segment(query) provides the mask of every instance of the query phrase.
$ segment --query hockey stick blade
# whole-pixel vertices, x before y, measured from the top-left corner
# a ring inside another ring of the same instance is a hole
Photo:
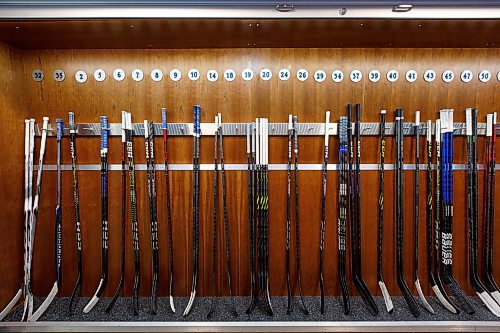
[[[382,293],[386,307],[388,313],[392,313],[393,311],[393,303],[391,298],[389,294],[385,284],[383,281],[379,281],[379,286],[382,292]]]
[[[471,315],[475,313],[475,310],[462,289],[458,284],[453,278],[452,276],[445,276],[444,278],[446,287],[451,291],[460,307],[467,313]]]
[[[176,310],[175,309],[173,296],[171,294],[169,297],[170,307],[173,313],[175,313]]]
[[[452,313],[456,314],[459,313],[455,307],[447,301],[441,292],[438,286],[439,285],[435,285],[431,287],[434,293],[442,305],[444,307],[449,311]]]
[[[21,296],[23,291],[23,288],[21,288],[16,294],[13,298],[2,311],[1,313],[0,311],[0,321],[2,321],[5,317],[12,309],[17,303]]]
[[[370,313],[374,316],[378,315],[378,308],[375,303],[372,296],[369,291],[366,285],[360,276],[355,276],[354,279],[354,284],[358,292],[361,297],[363,302],[368,309]]]
[[[492,292],[491,291],[491,296],[496,302],[496,303],[500,305],[500,292],[496,290]]]
[[[52,289],[44,301],[36,311],[28,320],[30,322],[35,322],[40,318],[50,305],[53,300],[57,294],[58,292],[58,285],[57,280],[53,285]]]
[[[196,292],[197,291],[192,291],[194,292],[191,292],[190,298],[188,303],[183,313],[183,316],[186,317],[190,312],[195,298]]]
[[[483,302],[487,307],[495,316],[500,317],[500,307],[494,299],[485,291],[481,292],[482,293],[477,292],[477,294]]]
[[[104,281],[105,280],[101,279],[95,295],[93,297],[85,307],[83,310],[83,313],[88,313],[92,310],[99,300],[99,297],[97,296],[99,293],[101,289],[104,282]]]
[[[426,299],[421,288],[420,282],[418,278],[415,282],[415,287],[416,285],[417,292],[422,303],[422,305],[429,313],[434,314],[435,314],[435,312]]]

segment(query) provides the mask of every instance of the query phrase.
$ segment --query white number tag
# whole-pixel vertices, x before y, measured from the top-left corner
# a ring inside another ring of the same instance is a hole
[[[151,78],[153,81],[158,82],[162,80],[163,78],[163,72],[159,69],[154,69],[151,73]]]
[[[322,70],[317,70],[314,74],[314,79],[319,83],[324,82],[326,78],[326,72]]]
[[[224,77],[226,81],[230,82],[234,80],[236,78],[236,74],[234,70],[230,69],[227,69],[224,73]]]
[[[468,70],[465,70],[461,73],[460,77],[463,82],[467,83],[471,81],[473,77],[473,75],[472,71]]]
[[[414,82],[417,80],[417,72],[414,70],[410,70],[406,72],[406,78],[407,82],[413,83]]]
[[[132,72],[132,76],[133,80],[138,82],[143,80],[144,76],[144,74],[142,70],[138,69],[134,69]]]
[[[339,83],[343,80],[344,76],[343,72],[339,70],[335,70],[332,74],[332,79],[335,83]]]
[[[357,70],[353,70],[352,72],[351,70],[350,77],[351,81],[356,83],[362,80],[362,75],[361,71]]]
[[[479,73],[479,80],[484,83],[488,82],[491,78],[491,72],[488,70],[484,70]]]
[[[392,69],[388,71],[386,76],[388,81],[391,82],[396,82],[398,80],[399,76],[399,75],[398,71]]]
[[[34,70],[32,73],[32,77],[35,81],[40,82],[44,79],[44,73],[40,70]]]
[[[296,74],[298,80],[302,82],[307,80],[308,78],[308,71],[305,69],[299,69]]]
[[[424,77],[423,75],[425,81],[428,82],[433,82],[436,78],[436,74],[434,70],[427,70],[426,72],[425,70]]]
[[[267,69],[262,69],[260,72],[260,78],[265,81],[267,81],[271,79],[272,77],[272,72],[271,70],[266,68]]]
[[[442,80],[447,83],[448,83],[452,82],[454,78],[454,74],[453,71],[449,70],[447,70],[442,73]]]
[[[287,69],[281,69],[279,72],[279,79],[283,81],[285,81],[289,80],[289,79],[291,75],[290,76],[290,71]]]
[[[377,70],[371,70],[368,75],[369,80],[374,83],[378,82],[380,80],[380,76],[381,76],[379,71]]]
[[[175,82],[179,81],[181,79],[182,75],[180,70],[175,68],[176,69],[172,69],[169,74],[170,79]]]
[[[188,72],[188,78],[193,81],[195,81],[199,79],[200,77],[200,73],[198,69],[190,69]]]
[[[87,80],[87,73],[84,71],[80,70],[75,73],[75,80],[79,83],[85,83]]]
[[[65,72],[62,70],[58,69],[54,71],[53,76],[54,80],[58,82],[60,82],[64,81],[65,77]]]
[[[215,70],[209,70],[207,73],[207,80],[210,82],[216,82],[218,79],[218,72]]]
[[[244,69],[241,74],[243,79],[243,80],[248,81],[252,80],[254,75],[253,71],[250,69]]]
[[[123,69],[115,69],[114,73],[113,71],[113,76],[116,81],[120,81],[124,80],[124,79],[126,75]]]
[[[105,71],[101,69],[98,69],[94,71],[94,79],[99,82],[105,81],[106,75]]]

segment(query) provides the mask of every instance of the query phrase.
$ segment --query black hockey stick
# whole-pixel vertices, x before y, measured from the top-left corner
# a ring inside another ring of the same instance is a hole
[[[218,115],[218,123],[219,131],[218,129],[219,140],[221,172],[222,190],[223,212],[224,231],[225,235],[226,265],[226,272],[228,279],[228,283],[229,295],[230,299],[231,297],[232,307],[231,311],[234,317],[238,316],[234,300],[232,296],[232,284],[231,273],[230,246],[229,225],[227,207],[227,190],[225,170],[224,160],[223,137],[223,130],[221,116],[221,112]]]
[[[135,168],[133,150],[133,141],[132,137],[133,131],[131,117],[131,113],[126,113],[126,142],[128,163],[129,181],[130,202],[133,245],[134,257],[134,274],[133,297],[133,307],[134,315],[139,315],[139,302],[140,274],[140,263],[139,240],[137,209],[136,184],[135,177]]]
[[[84,314],[90,312],[99,300],[106,286],[108,278],[108,129],[109,131],[108,120],[106,116],[100,116],[101,126],[101,214],[102,238],[101,249],[102,253],[101,260],[101,279],[97,289],[93,297],[83,310]]]
[[[300,297],[304,312],[307,316],[310,313],[306,306],[303,295],[301,283],[301,273],[300,240],[300,231],[299,208],[299,180],[298,157],[298,123],[297,116],[294,116],[293,121],[294,145],[294,176],[295,186],[295,216],[296,250],[296,257],[297,277],[297,281],[299,292]]]
[[[419,278],[418,269],[419,264],[418,259],[419,222],[420,218],[420,193],[419,188],[420,156],[420,111],[416,111],[415,114],[415,168],[414,201],[414,208],[415,206],[414,215],[415,244],[414,247],[414,282],[422,305],[429,313],[434,314],[434,310],[427,301],[424,295],[421,287]]]
[[[363,278],[362,273],[361,248],[361,180],[360,165],[361,167],[360,158],[361,154],[360,137],[360,104],[356,104],[356,121],[355,125],[356,139],[356,178],[355,176],[356,184],[356,199],[355,197],[356,217],[354,223],[352,223],[355,231],[353,240],[355,252],[353,253],[353,257],[356,262],[354,274],[354,284],[364,303],[372,315],[378,315],[378,308]]]
[[[269,275],[269,189],[268,166],[268,118],[263,118],[262,136],[263,140],[263,173],[264,177],[263,188],[264,195],[262,200],[263,218],[264,221],[263,226],[263,231],[264,275],[264,291],[265,301],[267,308],[268,315],[273,316],[273,310],[270,296]]]
[[[404,238],[404,188],[404,175],[403,168],[404,164],[403,135],[403,125],[404,115],[402,109],[397,109],[396,112],[396,174],[396,265],[397,283],[413,316],[418,317],[420,313],[418,306],[414,298],[411,294],[404,278],[403,271],[404,246],[403,242]]]
[[[70,137],[70,147],[72,162],[73,192],[75,216],[76,248],[77,258],[77,268],[78,272],[77,279],[71,298],[68,309],[70,315],[72,315],[77,304],[81,293],[81,289],[83,281],[82,249],[80,215],[79,206],[79,190],[78,186],[77,161],[77,156],[76,139],[77,131],[74,118],[74,113],[70,111],[69,115]]]
[[[378,237],[377,260],[377,280],[383,296],[387,312],[392,314],[393,308],[393,304],[382,276],[383,260],[383,235],[384,213],[384,188],[385,154],[385,139],[386,117],[386,110],[381,110],[380,117],[380,153],[379,176],[379,189],[378,212]]]
[[[156,196],[156,181],[154,153],[154,130],[151,122],[145,120],[144,123],[145,150],[146,154],[147,176],[148,194],[148,198],[150,214],[151,243],[152,251],[152,283],[150,308],[151,314],[155,315],[157,312],[157,293],[159,273],[158,251],[159,253],[158,239],[157,203]]]
[[[123,289],[124,276],[125,272],[125,239],[126,217],[127,212],[126,209],[126,133],[126,112],[122,110],[122,133],[121,137],[122,141],[121,162],[121,225],[121,268],[119,284],[112,299],[105,310],[106,314],[110,312],[114,306],[119,296]]]
[[[249,234],[249,250],[250,268],[251,298],[250,303],[246,311],[247,314],[251,313],[257,302],[257,297],[255,269],[255,145],[255,132],[256,128],[251,124],[247,124],[247,152],[248,174],[248,202],[249,210],[248,214]]]
[[[453,208],[453,168],[452,164],[453,160],[453,110],[441,110],[441,131],[443,135],[443,148],[442,146],[443,159],[441,175],[442,179],[442,198],[443,220],[443,226],[441,236],[441,252],[443,276],[443,281],[448,289],[451,291],[460,307],[468,314],[473,314],[475,310],[462,289],[452,274],[452,252]]]
[[[346,249],[347,243],[346,230],[347,208],[347,190],[348,186],[347,163],[347,157],[348,153],[347,144],[348,140],[347,133],[348,122],[347,121],[347,117],[340,117],[339,124],[339,163],[340,167],[339,174],[339,210],[337,226],[338,240],[338,256],[339,276],[339,280],[343,298],[343,310],[346,315],[350,313],[350,301],[349,292],[346,279]]]
[[[61,150],[63,131],[63,123],[62,119],[58,118],[56,120],[57,156],[57,177],[56,196],[56,207],[55,214],[56,218],[55,225],[55,281],[51,290],[46,298],[36,311],[33,314],[29,319],[30,322],[34,322],[38,320],[48,308],[59,291],[62,274],[62,204],[61,195],[62,185],[61,162]]]
[[[218,140],[219,136],[218,134],[219,130],[218,123],[218,116],[215,116],[215,124],[216,128],[214,136],[214,190],[213,213],[213,232],[212,255],[212,297],[209,311],[206,318],[211,318],[214,312],[215,299],[218,293],[217,290],[217,240],[218,204]]]
[[[324,156],[322,169],[323,173],[322,182],[322,190],[321,213],[321,224],[320,247],[320,292],[321,296],[320,303],[320,308],[322,315],[324,312],[325,297],[324,282],[323,272],[324,260],[324,241],[325,235],[326,213],[327,174],[328,157],[329,149],[329,141],[330,123],[329,125],[330,117],[330,111],[326,111],[325,123],[324,132],[325,130],[324,151]]]
[[[174,270],[174,257],[173,244],[172,221],[170,199],[170,190],[168,158],[168,148],[167,141],[168,133],[167,129],[166,110],[165,108],[162,108],[162,123],[163,131],[164,153],[165,178],[166,180],[165,188],[166,194],[167,223],[169,242],[169,300],[171,311],[175,314],[175,308],[173,296]]]
[[[500,316],[500,308],[490,295],[481,281],[478,275],[477,246],[477,218],[476,214],[477,208],[477,185],[474,173],[478,169],[473,167],[473,159],[477,163],[475,152],[477,143],[473,135],[474,128],[477,137],[477,110],[474,110],[475,123],[473,120],[472,109],[468,108],[466,111],[466,142],[467,164],[466,175],[467,173],[467,214],[469,237],[468,241],[469,245],[469,280],[476,293],[491,312],[497,316]]]
[[[193,188],[194,188],[193,193],[193,266],[192,285],[190,298],[183,314],[183,316],[187,316],[190,312],[196,295],[198,275],[198,257],[199,237],[198,233],[199,221],[199,211],[198,213],[199,205],[199,138],[201,133],[200,128],[200,108],[198,104],[193,107],[194,114],[193,131]]]
[[[428,242],[428,276],[429,282],[434,293],[443,307],[453,313],[457,313],[457,309],[452,304],[444,290],[441,283],[438,283],[437,269],[435,276],[434,268],[440,260],[436,258],[438,251],[438,244],[439,240],[437,236],[434,240],[433,232],[434,228],[433,223],[434,219],[433,210],[433,194],[432,187],[433,189],[432,168],[433,153],[432,142],[432,120],[427,122],[426,136],[427,142],[427,168],[426,172],[427,176],[426,188],[427,192],[426,209],[427,234]],[[436,249],[436,253],[434,253],[434,249]]]
[[[286,217],[286,232],[285,255],[285,259],[286,279],[288,296],[287,301],[287,314],[291,313],[293,309],[292,290],[290,278],[290,245],[291,223],[291,171],[292,149],[293,125],[292,120],[292,116],[290,113],[288,124],[288,151],[287,174],[287,194]]]
[[[485,287],[490,291],[493,298],[498,302],[500,302],[500,295],[498,286],[493,276],[493,239],[494,209],[495,179],[496,151],[496,113],[487,115],[486,151],[485,168],[485,178],[484,215],[484,237],[485,241],[484,250]]]

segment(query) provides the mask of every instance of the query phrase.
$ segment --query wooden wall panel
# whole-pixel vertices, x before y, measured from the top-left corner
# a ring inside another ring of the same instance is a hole
[[[332,110],[332,122],[345,113],[347,103],[362,103],[362,122],[378,122],[380,108],[388,109],[388,122],[393,122],[393,110],[397,107],[406,108],[406,121],[413,121],[414,110],[421,110],[421,120],[436,119],[440,108],[455,108],[455,121],[464,122],[465,107],[478,107],[481,122],[487,112],[498,111],[500,96],[496,77],[488,83],[480,83],[477,78],[465,85],[457,75],[466,68],[476,73],[487,68],[496,75],[499,70],[499,49],[221,49],[213,50],[24,50],[25,94],[28,114],[38,120],[44,115],[66,119],[68,111],[75,111],[77,122],[98,122],[100,115],[108,115],[110,122],[120,122],[120,110],[132,111],[134,123],[146,118],[159,123],[161,106],[167,107],[170,122],[192,122],[192,104],[201,104],[201,122],[211,122],[217,112],[222,112],[224,122],[247,122],[266,115],[270,122],[286,122],[288,113],[294,113],[301,122],[323,122],[325,110]],[[192,199],[192,174],[186,171],[173,171],[171,184],[175,258],[175,295],[188,295],[191,285],[192,259],[191,213]],[[303,171],[300,175],[303,271],[303,287],[306,295],[318,295],[321,171]],[[245,295],[249,293],[247,229],[247,180],[245,171],[227,171],[228,200],[234,294]],[[100,225],[99,172],[80,172],[84,261],[84,295],[91,295],[97,286],[100,274]],[[36,295],[46,295],[52,284],[55,194],[55,172],[47,171],[44,175],[39,226],[36,239],[33,285]],[[270,231],[271,289],[273,294],[283,295],[287,292],[284,275],[285,242],[286,172],[272,171],[270,175]],[[369,288],[376,295],[380,294],[376,281],[376,211],[378,184],[376,171],[362,171],[363,272]],[[199,295],[211,295],[213,172],[202,171],[200,193],[200,238]],[[339,294],[337,271],[336,230],[338,190],[337,173],[332,171],[328,176],[325,272],[327,294]],[[64,172],[63,280],[61,295],[69,295],[74,284],[76,267],[71,180],[70,172]],[[455,179],[454,271],[457,279],[469,293],[465,253],[466,229],[464,214],[464,171],[456,171]],[[111,296],[118,282],[119,262],[120,174],[113,170],[110,174],[110,281],[104,295]],[[150,240],[145,172],[137,171],[138,185],[142,283],[141,294],[148,295],[150,291],[151,267]],[[394,259],[393,172],[387,170],[384,243],[384,277],[391,294],[400,294],[395,282]],[[161,268],[160,294],[166,295],[168,266],[163,172],[158,172]],[[406,172],[405,257],[412,258],[413,218],[413,172]],[[322,137],[299,139],[299,163],[321,163],[323,154]],[[192,163],[192,138],[171,138],[170,145],[170,163]],[[79,163],[99,164],[99,138],[81,138],[78,142]],[[245,138],[234,137],[225,139],[225,163],[246,163]],[[378,163],[378,137],[362,137],[362,163]],[[286,163],[286,137],[271,137],[270,142],[270,163]],[[425,257],[426,249],[425,215],[423,209],[420,230],[421,281],[427,294],[431,292],[427,282]],[[130,296],[133,280],[133,257],[130,225],[128,223],[126,239],[127,253],[126,294]],[[334,69],[342,69],[347,76],[352,69],[360,69],[365,76],[361,82],[353,83],[346,77],[342,83],[333,83],[330,76]],[[447,85],[439,77],[432,83],[423,82],[421,75],[427,69],[433,69],[440,75],[445,69],[452,69],[457,77]],[[112,80],[112,71],[120,67],[129,75],[134,68],[141,68],[146,75],[143,81],[134,83],[129,76],[122,83]],[[203,137],[201,141],[201,163],[213,163],[213,138]],[[1,261],[21,267],[21,251],[22,243],[11,243],[10,247],[18,247],[15,257],[0,251]],[[15,201],[18,208],[11,218],[12,234],[22,235],[22,212],[20,203]],[[120,138],[111,138],[109,163],[120,163]],[[134,140],[136,163],[144,163],[144,145],[142,137]],[[455,163],[465,163],[465,140],[457,138]],[[414,142],[409,137],[405,141],[405,163],[412,163]],[[46,162],[55,165],[55,139],[49,138]],[[72,76],[78,70],[86,70],[90,77],[85,84],[77,84]],[[47,74],[43,83],[35,83],[29,74],[38,67]],[[319,67],[328,73],[328,80],[317,84],[311,76]],[[166,75],[162,82],[153,82],[148,75],[155,68],[161,68]],[[295,72],[300,68],[308,68],[310,76],[306,83],[295,80]],[[103,68],[109,77],[103,82],[96,82],[91,75],[96,68]],[[233,82],[223,81],[222,74],[227,67],[235,70],[239,77]],[[420,78],[413,84],[405,82],[404,73],[410,69],[416,69]],[[338,140],[332,137],[329,163],[337,163]],[[57,83],[50,76],[55,69],[64,69],[67,75],[65,82]],[[380,70],[383,77],[377,84],[367,80],[367,73],[375,68]],[[275,76],[269,81],[261,81],[257,76],[261,68],[270,68]],[[167,74],[173,68],[179,68],[184,75],[178,83],[169,80]],[[388,69],[397,69],[401,77],[394,84],[384,79]],[[290,81],[279,81],[277,74],[280,68],[289,68],[293,77]],[[388,138],[386,150],[387,162],[392,163],[395,150],[392,138]],[[203,76],[198,82],[186,78],[189,68],[198,68]],[[252,68],[256,77],[251,81],[243,81],[239,75],[244,68]],[[217,69],[220,76],[216,83],[208,83],[205,76],[209,69]],[[22,153],[11,151],[13,169],[22,165]],[[70,164],[69,141],[64,139],[63,163]],[[226,282],[224,262],[219,262],[220,289]],[[422,172],[420,185],[422,210],[425,202],[425,178]],[[413,263],[409,259],[405,264],[405,274],[410,282]],[[162,143],[159,137],[156,142],[158,164],[162,159]],[[20,148],[23,135],[11,137]],[[218,250],[223,252],[223,242],[219,236]],[[484,141],[479,146],[481,162]],[[495,245],[495,253],[499,255],[500,247]],[[422,140],[421,157],[425,155]],[[495,273],[500,275],[498,264]]]
[[[3,160],[0,164],[0,195],[1,199],[0,222],[0,259],[0,272],[2,287],[0,291],[0,308],[8,303],[20,287],[22,282],[23,252],[23,222],[22,215],[24,200],[24,119],[27,115],[24,92],[24,85],[22,63],[22,52],[0,42],[0,110],[2,117],[2,128],[0,132],[0,138]]]

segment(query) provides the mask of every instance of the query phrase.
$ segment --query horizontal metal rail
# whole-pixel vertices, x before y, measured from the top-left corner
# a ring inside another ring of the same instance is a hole
[[[323,136],[325,133],[325,123],[298,123],[298,136]],[[168,136],[193,136],[193,123],[168,123],[167,128]],[[246,136],[247,128],[247,123],[223,123],[222,128],[224,136]],[[82,123],[77,125],[77,134],[80,136],[100,136],[101,130],[99,123]],[[288,123],[269,123],[269,136],[287,136]],[[361,123],[361,135],[366,136],[374,136],[380,134],[380,127],[379,123]],[[216,127],[214,123],[201,123],[201,136],[214,136]],[[121,123],[109,123],[109,136],[121,136],[122,130]],[[403,135],[415,135],[416,128],[414,123],[403,123]],[[465,123],[454,123],[454,135],[464,136],[466,130]],[[138,136],[144,136],[144,123],[133,123],[133,135]],[[394,123],[387,123],[385,129],[385,135],[389,136],[394,135]],[[155,136],[162,136],[162,123],[153,123],[154,131]],[[486,132],[486,123],[478,123],[478,136],[484,136]],[[338,135],[337,123],[330,123],[330,135]],[[56,136],[55,125],[49,124],[48,136]],[[420,135],[426,134],[427,129],[425,124],[420,124]],[[35,132],[37,136],[41,136],[41,129],[38,123],[35,128]],[[68,137],[69,133],[69,128],[65,128],[63,135]],[[433,135],[435,128],[434,123],[431,129]],[[499,136],[500,134],[500,129],[496,129]]]
[[[322,164],[298,164],[298,170],[305,171],[318,171],[322,170]],[[189,171],[193,170],[192,164],[169,164],[169,170],[174,171]],[[247,171],[247,164],[225,164],[225,171]],[[82,164],[77,166],[77,170],[82,171],[100,171],[100,164]],[[268,170],[273,171],[283,171],[287,170],[287,164],[269,164]],[[369,171],[374,171],[379,169],[379,164],[361,164],[360,170]],[[214,164],[200,164],[200,170],[205,171],[215,170]],[[122,167],[121,164],[108,164],[108,170],[113,171],[121,171]],[[453,164],[453,170],[466,170],[466,164]],[[135,171],[144,171],[147,169],[145,164],[135,164]],[[339,164],[328,164],[327,169],[331,171],[339,170]],[[44,165],[44,171],[53,171],[57,170],[56,165]],[[415,170],[415,164],[404,164],[403,169],[406,170]],[[61,166],[62,171],[71,171],[72,167],[69,163]],[[385,170],[395,170],[395,164],[385,164],[384,166]],[[155,167],[157,171],[165,170],[164,164],[156,164]],[[427,164],[420,164],[420,170],[424,172],[427,167]],[[484,164],[478,164],[478,170],[484,170]],[[500,165],[496,164],[496,170],[500,170]],[[433,164],[433,169],[435,169],[437,165]],[[295,169],[292,164],[292,169]],[[219,171],[221,167],[219,164]]]

